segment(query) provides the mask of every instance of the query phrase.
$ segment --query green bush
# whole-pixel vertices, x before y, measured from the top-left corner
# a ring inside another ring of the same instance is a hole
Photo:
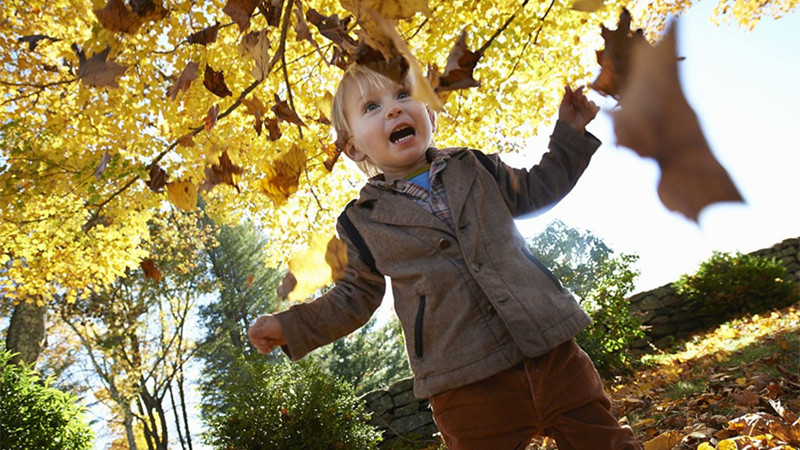
[[[205,436],[206,442],[215,448],[224,449],[363,449],[376,448],[381,433],[366,422],[368,418],[363,405],[346,382],[328,376],[316,365],[304,363],[275,363],[260,355],[252,355],[236,360],[237,367],[229,371],[228,379],[203,388],[204,398],[203,418],[209,429]]]
[[[35,371],[26,366],[8,363],[12,355],[0,343],[0,449],[7,450],[80,450],[92,448],[94,434],[84,421],[83,408],[77,405],[77,398],[54,388],[49,385],[49,380],[42,380]]]
[[[798,299],[798,288],[787,277],[786,268],[774,260],[746,254],[714,252],[710,259],[702,263],[695,275],[683,275],[672,286],[699,316],[711,315],[727,319],[743,313],[757,313],[789,305]]]
[[[619,257],[605,260],[600,266],[599,274],[582,305],[593,318],[593,323],[576,336],[576,341],[593,360],[598,370],[605,375],[621,373],[630,370],[633,357],[628,350],[634,341],[644,336],[640,322],[629,313],[627,296],[633,289],[637,273],[629,267],[637,260],[637,256],[624,254]]]

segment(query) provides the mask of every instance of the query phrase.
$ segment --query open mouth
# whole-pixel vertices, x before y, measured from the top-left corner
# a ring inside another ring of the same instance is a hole
[[[392,143],[396,144],[402,142],[411,138],[415,135],[415,131],[412,127],[408,126],[404,126],[395,130],[391,133],[389,138]]]

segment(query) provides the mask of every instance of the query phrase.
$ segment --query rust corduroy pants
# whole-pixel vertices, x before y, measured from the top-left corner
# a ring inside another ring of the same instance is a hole
[[[641,446],[629,428],[620,426],[610,410],[610,402],[603,390],[602,382],[588,355],[571,340],[536,358],[527,358],[519,365],[478,382],[443,392],[430,398],[434,418],[450,450],[499,450],[524,449],[533,436],[551,436],[560,450],[640,450]]]

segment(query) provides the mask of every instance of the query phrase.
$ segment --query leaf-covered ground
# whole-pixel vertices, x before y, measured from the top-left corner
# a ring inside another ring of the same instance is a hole
[[[622,422],[631,426],[647,450],[711,450],[774,449],[787,450],[800,448],[800,304],[799,303],[781,310],[730,321],[713,330],[697,335],[673,349],[643,358],[643,366],[632,374],[608,382],[606,388],[612,399],[615,412]],[[545,442],[531,447],[542,449],[555,448],[552,444]]]

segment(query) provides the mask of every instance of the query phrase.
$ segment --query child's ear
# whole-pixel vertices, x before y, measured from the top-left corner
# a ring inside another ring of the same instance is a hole
[[[347,157],[356,162],[360,162],[366,159],[366,155],[358,150],[352,143],[348,142],[344,146],[343,151]]]
[[[436,121],[437,117],[436,112],[431,109],[428,107],[426,107],[431,123],[432,129],[431,127],[432,134],[435,134],[436,130]]]

